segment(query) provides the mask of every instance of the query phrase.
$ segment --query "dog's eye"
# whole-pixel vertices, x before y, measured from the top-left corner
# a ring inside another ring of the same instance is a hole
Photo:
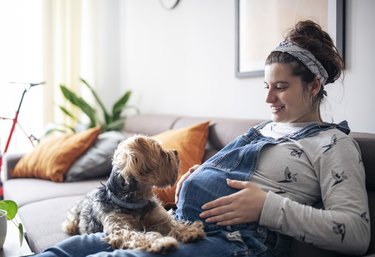
[[[175,149],[172,150],[176,157],[178,157],[178,151]]]

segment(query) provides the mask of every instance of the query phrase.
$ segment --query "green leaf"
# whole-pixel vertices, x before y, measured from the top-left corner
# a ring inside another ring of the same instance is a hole
[[[7,213],[7,220],[12,220],[16,215],[18,211],[18,207],[16,203],[17,202],[15,202],[11,200],[1,200],[0,203],[0,209],[5,210]]]
[[[112,120],[115,121],[120,118],[121,113],[126,105],[131,95],[131,91],[129,90],[130,91],[126,91],[122,97],[114,104],[112,111]]]
[[[62,112],[73,120],[75,121],[79,121],[79,119],[68,110],[64,107],[62,106],[58,106],[59,108]]]
[[[23,226],[20,222],[18,225],[19,235],[20,246],[22,246],[24,237],[24,231]]]
[[[110,116],[101,100],[94,90],[88,83],[87,81],[82,78],[79,79],[87,86],[90,91],[101,108],[103,112],[105,121],[107,124],[108,120],[109,122]]]
[[[89,127],[95,127],[97,124],[96,112],[94,108],[93,108],[82,98],[78,96],[72,91],[65,86],[60,84],[60,88],[63,94],[67,100],[80,109],[83,113],[87,115],[90,121],[90,123]]]

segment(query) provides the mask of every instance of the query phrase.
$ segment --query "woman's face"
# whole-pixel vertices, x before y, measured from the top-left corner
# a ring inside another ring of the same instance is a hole
[[[287,64],[274,63],[270,65],[265,65],[265,75],[266,101],[270,106],[272,114],[272,120],[275,122],[283,122],[287,123],[300,122],[320,121],[319,111],[317,106],[313,105],[313,96],[317,94],[319,88],[320,90],[320,85],[315,82],[309,83],[306,90],[299,76],[293,76],[289,67]]]

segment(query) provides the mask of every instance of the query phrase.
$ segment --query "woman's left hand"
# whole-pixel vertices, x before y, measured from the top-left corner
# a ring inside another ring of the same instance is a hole
[[[207,203],[202,206],[203,212],[199,215],[207,222],[212,223],[216,223],[223,226],[228,225],[232,225],[251,222],[258,221],[266,198],[267,193],[261,189],[256,184],[249,182],[228,179],[227,182],[228,186],[241,190],[230,195],[224,196]]]

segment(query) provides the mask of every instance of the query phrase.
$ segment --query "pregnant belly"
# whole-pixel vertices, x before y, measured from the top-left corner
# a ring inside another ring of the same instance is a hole
[[[199,215],[202,211],[201,206],[210,201],[214,200],[222,196],[234,193],[239,190],[230,188],[227,184],[226,179],[231,178],[234,173],[221,170],[209,167],[205,167],[197,170],[185,181],[181,189],[176,214],[177,218],[185,220],[196,220],[200,219]]]

